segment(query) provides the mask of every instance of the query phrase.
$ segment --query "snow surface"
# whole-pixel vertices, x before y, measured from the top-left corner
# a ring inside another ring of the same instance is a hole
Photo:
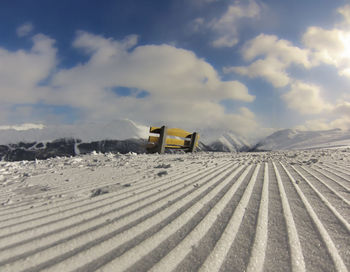
[[[0,162],[0,271],[156,271],[275,271],[346,271],[350,269],[350,148],[249,153],[210,153],[151,155],[130,153],[125,155],[94,154],[67,158],[54,158],[43,161]]]

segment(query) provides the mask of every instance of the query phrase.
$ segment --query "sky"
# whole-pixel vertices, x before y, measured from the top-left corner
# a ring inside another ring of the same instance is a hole
[[[71,124],[112,121],[118,119],[128,119],[143,125],[165,125],[191,130],[208,128],[213,129],[230,130],[245,137],[261,137],[279,129],[292,128],[305,130],[350,129],[350,4],[348,0],[295,0],[291,1],[269,0],[152,0],[148,1],[138,0],[59,0],[1,0],[0,8],[0,126],[7,127],[30,123],[39,125]]]

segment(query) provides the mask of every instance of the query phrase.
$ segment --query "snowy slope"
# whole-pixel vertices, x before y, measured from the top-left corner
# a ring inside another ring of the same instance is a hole
[[[123,155],[99,154],[70,158],[59,158],[28,162],[0,162],[0,271],[12,272],[29,271],[186,271],[312,271],[348,271],[350,267],[349,245],[350,241],[350,149],[252,153],[212,153],[153,155]]]
[[[339,129],[330,130],[324,131],[304,131],[289,129],[278,131],[269,136],[262,141],[257,144],[256,149],[259,150],[288,150],[299,149],[322,148],[328,148],[345,146],[350,146],[350,131],[343,131]]]

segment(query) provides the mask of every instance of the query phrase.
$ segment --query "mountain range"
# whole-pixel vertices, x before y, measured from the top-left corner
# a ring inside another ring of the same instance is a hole
[[[129,153],[127,152],[145,153],[146,149],[149,127],[141,126],[130,120],[115,120],[115,121],[107,123],[49,126],[30,126],[26,125],[24,130],[19,127],[0,127],[0,159],[12,161],[23,160],[45,159],[58,156],[72,156],[94,152]],[[261,140],[257,144],[253,145],[243,137],[237,135],[231,131],[222,131],[215,129],[198,129],[200,136],[199,151],[228,152],[257,151],[291,150],[300,149],[325,148],[332,148],[344,146],[350,146],[350,131],[343,131],[338,129],[323,131],[305,131],[290,129],[280,130]]]
[[[0,159],[13,161],[22,160],[45,159],[57,156],[71,156],[90,153],[94,151],[105,153],[109,152],[118,153],[126,153],[130,152],[141,153],[145,153],[149,131],[149,127],[141,126],[130,120],[113,120],[115,121],[106,123],[48,126],[40,126],[27,124],[23,126],[9,127],[0,127]],[[199,150],[204,151],[238,152],[247,150],[251,147],[244,138],[240,137],[229,131],[219,131],[212,129],[199,130],[200,137]]]

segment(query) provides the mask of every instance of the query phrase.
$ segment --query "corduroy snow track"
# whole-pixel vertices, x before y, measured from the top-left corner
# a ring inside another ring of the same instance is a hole
[[[55,158],[44,161],[0,162],[0,271],[209,271],[348,271],[350,267],[350,149],[339,149],[252,153],[213,153],[146,155],[127,154],[123,155],[97,154],[68,158]]]

